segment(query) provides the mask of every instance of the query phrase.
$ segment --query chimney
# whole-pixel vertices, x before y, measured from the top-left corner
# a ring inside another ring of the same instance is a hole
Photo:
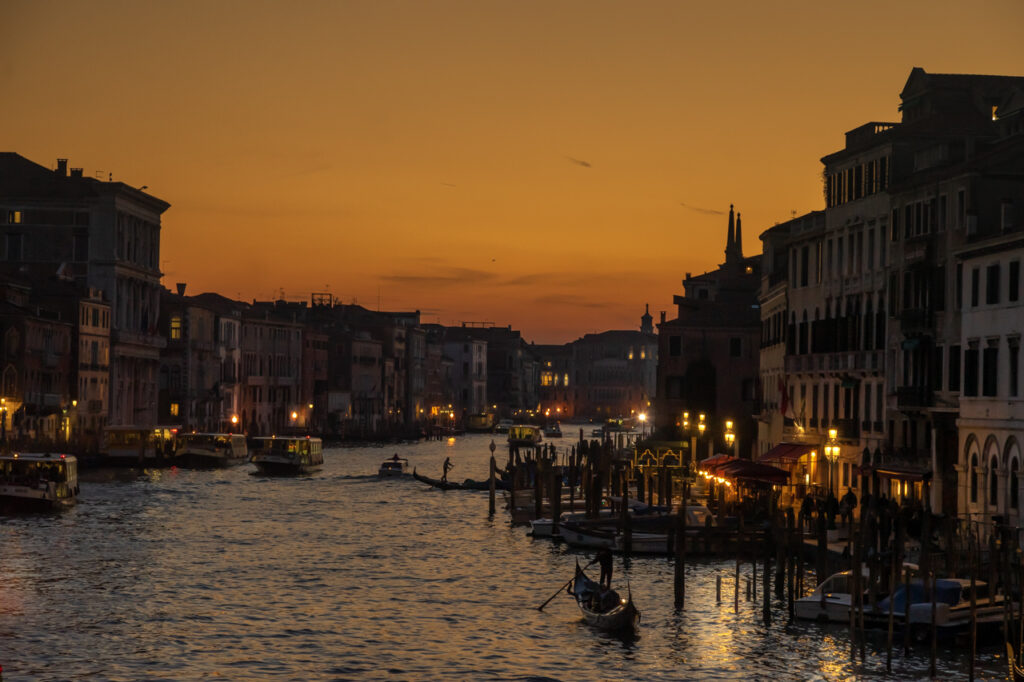
[[[187,283],[183,282],[177,282],[176,285],[177,294],[180,296],[184,296],[185,294]]]
[[[83,178],[83,168],[70,168],[70,176],[73,178]]]
[[[660,324],[665,324],[666,320],[666,311],[660,311]]]
[[[61,177],[66,177],[67,173],[68,158],[57,158],[57,167],[55,170],[56,174]]]

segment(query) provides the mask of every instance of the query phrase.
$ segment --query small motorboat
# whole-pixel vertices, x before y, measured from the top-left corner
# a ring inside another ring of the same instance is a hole
[[[848,623],[853,602],[854,576],[853,571],[847,570],[832,575],[816,587],[811,594],[794,601],[794,616],[803,619],[844,623]],[[861,583],[865,588],[865,596],[870,573],[866,566],[861,566],[862,578]]]
[[[869,614],[869,622],[881,626],[886,624],[891,598],[894,622],[902,629],[907,609],[912,638],[918,642],[925,642],[930,637],[934,596],[934,605],[936,632],[937,638],[946,639],[969,630],[971,623],[971,586],[969,578],[938,578],[933,586],[923,584],[920,579],[910,582],[910,602],[908,610],[906,602],[906,584],[898,585],[891,595],[879,601],[875,612]],[[1003,627],[1007,606],[1012,613],[1017,613],[1018,605],[1014,603],[1008,605],[1003,594],[990,594],[987,582],[976,580],[974,588],[975,620],[978,630],[997,630]]]
[[[614,590],[604,588],[598,583],[588,578],[577,562],[575,577],[572,582],[570,593],[576,600],[586,622],[594,627],[611,632],[633,632],[640,621],[640,613],[632,601],[631,592],[627,592],[627,597],[623,598]]]
[[[378,474],[378,478],[393,477],[400,477],[407,474],[408,466],[408,460],[405,458],[400,458],[397,453],[390,458],[383,461],[379,467]]]
[[[543,432],[544,437],[549,438],[560,438],[563,436],[559,421],[544,425]]]

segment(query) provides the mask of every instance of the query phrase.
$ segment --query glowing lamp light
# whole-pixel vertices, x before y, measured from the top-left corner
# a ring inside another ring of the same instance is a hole
[[[297,419],[298,415],[296,411],[292,411],[290,416],[293,421]]]
[[[233,414],[231,417],[231,423],[233,424],[237,424],[238,422],[238,416]]]

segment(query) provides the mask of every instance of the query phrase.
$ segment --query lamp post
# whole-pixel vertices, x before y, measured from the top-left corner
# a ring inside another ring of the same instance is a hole
[[[638,417],[641,424],[641,439],[645,438],[646,434],[646,422],[647,416],[645,412],[641,412]]]
[[[833,494],[833,469],[840,455],[840,448],[837,442],[837,429],[833,428],[828,431],[829,438],[828,442],[824,447],[824,451],[826,458],[829,462],[829,493]]]
[[[697,426],[699,434],[698,443],[702,443],[704,434],[707,427],[706,420],[706,414],[702,412],[698,416],[698,424]]]
[[[0,398],[0,442],[6,444],[6,430],[7,413],[6,398]]]

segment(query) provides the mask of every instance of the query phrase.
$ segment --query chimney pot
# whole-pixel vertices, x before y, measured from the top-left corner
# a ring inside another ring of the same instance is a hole
[[[64,178],[67,174],[67,170],[68,158],[57,158],[57,167],[55,171],[56,174]]]
[[[184,296],[185,294],[187,283],[183,282],[176,283],[177,294],[180,296]]]

